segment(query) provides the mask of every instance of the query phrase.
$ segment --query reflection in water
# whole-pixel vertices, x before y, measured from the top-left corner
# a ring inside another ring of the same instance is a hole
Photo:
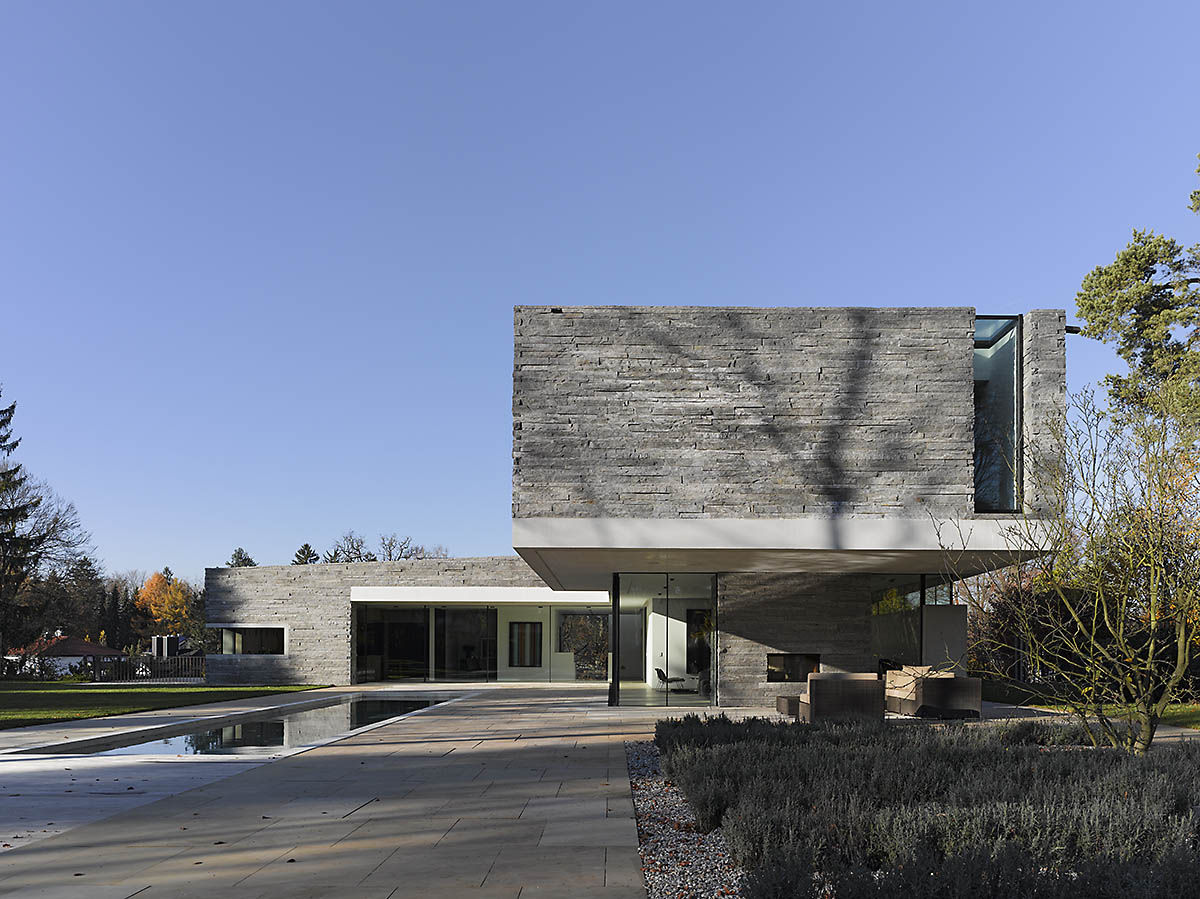
[[[437,701],[426,699],[405,699],[355,698],[329,705],[298,711],[261,720],[252,720],[107,750],[96,755],[268,755],[277,749],[303,746],[433,705]]]

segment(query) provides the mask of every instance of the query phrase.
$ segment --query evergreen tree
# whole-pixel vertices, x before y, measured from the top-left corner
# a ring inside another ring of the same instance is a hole
[[[1118,353],[1131,369],[1126,376],[1111,374],[1105,378],[1112,399],[1117,409],[1146,411],[1149,401],[1168,383],[1175,384],[1177,394],[1186,392],[1186,414],[1200,415],[1200,242],[1189,247],[1174,239],[1150,230],[1135,229],[1127,247],[1116,254],[1113,263],[1095,268],[1083,280],[1076,298],[1078,315],[1085,323],[1082,334],[1115,345]],[[1200,190],[1191,192],[1190,209],[1200,215]]]
[[[304,543],[296,552],[293,559],[292,564],[297,565],[313,564],[320,561],[320,557],[316,551],[308,543]]]
[[[123,649],[122,635],[126,629],[122,625],[121,587],[114,582],[108,595],[105,622],[106,645],[113,649]]]
[[[28,478],[20,464],[8,461],[8,457],[18,448],[21,439],[13,437],[11,427],[16,405],[12,403],[0,409],[0,650],[6,649],[9,632],[15,622],[17,593],[36,568],[42,541],[38,534],[29,532],[23,527],[40,503],[40,498],[31,498],[23,489]]]
[[[253,559],[243,548],[239,546],[233,552],[230,559],[226,564],[226,567],[255,567],[257,564]]]
[[[119,609],[119,647],[124,650],[139,643],[142,635],[142,631],[146,631],[148,623],[138,608],[138,596],[136,590],[132,590],[126,586],[122,591]]]
[[[67,572],[68,588],[71,603],[75,608],[76,613],[70,621],[63,622],[64,632],[87,636],[86,631],[90,629],[94,639],[99,639],[98,634],[103,627],[106,609],[106,594],[100,570],[95,561],[87,556],[82,556],[71,565]]]

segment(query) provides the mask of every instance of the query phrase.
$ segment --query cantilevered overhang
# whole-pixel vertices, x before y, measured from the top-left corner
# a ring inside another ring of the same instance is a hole
[[[782,519],[678,519],[534,518],[513,520],[513,549],[555,590],[607,590],[614,572],[795,572],[855,574],[868,573],[946,573],[958,578],[981,573],[1036,554],[1036,546],[1029,540],[1028,525],[1015,518],[990,518],[935,522],[931,519],[883,518],[804,518]],[[1021,529],[1021,540],[1013,537]]]

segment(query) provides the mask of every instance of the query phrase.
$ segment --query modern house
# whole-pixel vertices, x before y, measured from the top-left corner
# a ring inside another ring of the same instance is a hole
[[[783,682],[804,679],[810,670],[873,671],[884,662],[961,664],[966,649],[965,607],[953,603],[952,579],[992,569],[1006,561],[1004,527],[1037,504],[1037,485],[1022,463],[1032,449],[1046,444],[1065,409],[1065,312],[1040,310],[1020,316],[981,316],[966,308],[520,307],[515,310],[512,516],[515,557],[209,570],[205,576],[210,627],[222,629],[222,653],[208,658],[210,680],[359,682],[377,679],[607,681],[613,703],[771,705]]]

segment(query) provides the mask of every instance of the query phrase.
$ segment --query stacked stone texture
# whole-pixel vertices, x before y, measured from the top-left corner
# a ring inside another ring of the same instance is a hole
[[[973,310],[969,308],[871,309],[839,308],[619,307],[518,307],[515,311],[513,517],[764,518],[815,515],[968,515],[973,507]]]
[[[542,587],[545,583],[517,556],[446,559],[428,559],[397,562],[348,563],[207,569],[205,580],[206,617],[209,623],[288,627],[286,655],[209,655],[206,664],[209,683],[320,683],[340,685],[350,683],[352,652],[351,588],[357,586],[499,586]]]
[[[766,654],[771,653],[818,654],[822,671],[874,671],[876,662],[872,654],[870,624],[871,605],[894,580],[888,576],[742,573],[718,575],[718,701],[721,706],[774,706],[776,696],[795,692],[800,685],[770,682],[766,678]]]
[[[1031,514],[1043,510],[1038,474],[1045,471],[1054,454],[1061,451],[1060,440],[1066,413],[1066,313],[1062,310],[1033,310],[1023,317],[1022,375],[1024,442],[1023,490],[1025,507]]]

